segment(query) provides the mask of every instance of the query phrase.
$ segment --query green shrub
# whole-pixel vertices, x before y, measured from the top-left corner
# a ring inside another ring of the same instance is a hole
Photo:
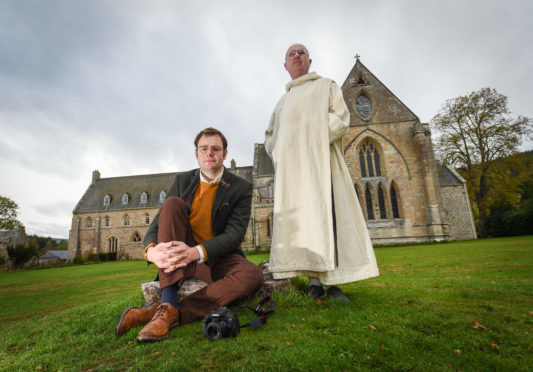
[[[75,264],[80,265],[85,263],[86,262],[84,258],[82,256],[78,255],[76,256],[75,256],[73,260],[73,264]]]
[[[94,253],[93,254],[89,254],[87,258],[87,262],[91,262],[98,263],[100,262],[100,258],[98,254]]]
[[[115,252],[109,252],[107,253],[109,261],[116,261],[117,259],[117,253]]]
[[[98,253],[99,261],[102,262],[108,261],[109,259],[108,253]]]
[[[21,266],[28,261],[33,257],[39,257],[39,249],[37,243],[33,240],[26,245],[22,244],[18,244],[14,247],[8,245],[7,250],[9,257],[15,266]]]
[[[6,263],[6,259],[2,256],[0,254],[0,265],[2,265]]]

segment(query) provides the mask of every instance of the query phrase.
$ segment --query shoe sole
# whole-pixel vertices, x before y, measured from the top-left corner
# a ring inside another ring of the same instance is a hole
[[[116,332],[117,336],[120,336],[126,333],[130,328],[127,329],[122,332],[119,332],[119,329],[122,322],[124,318],[129,311],[133,309],[138,309],[138,307],[132,307],[134,306],[127,308],[128,309],[124,310],[119,319],[116,326]]]

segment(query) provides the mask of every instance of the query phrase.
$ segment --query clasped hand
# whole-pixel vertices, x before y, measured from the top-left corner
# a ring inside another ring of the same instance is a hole
[[[149,248],[147,252],[147,260],[155,264],[158,268],[163,269],[165,273],[169,273],[179,268],[187,266],[190,263],[199,259],[200,257],[196,247],[190,247],[183,242],[177,241],[173,241],[167,242],[160,243],[155,246]]]

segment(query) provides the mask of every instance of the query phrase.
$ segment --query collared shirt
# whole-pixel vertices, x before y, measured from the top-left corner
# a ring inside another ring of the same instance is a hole
[[[212,181],[208,181],[204,176],[201,170],[200,171],[200,179],[202,182],[209,183],[215,183],[220,181],[224,172],[224,168],[223,167],[221,171]]]

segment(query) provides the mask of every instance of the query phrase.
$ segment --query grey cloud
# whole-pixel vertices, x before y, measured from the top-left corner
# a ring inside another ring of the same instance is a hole
[[[261,142],[272,110],[289,78],[283,67],[284,52],[292,42],[303,42],[310,49],[315,71],[342,84],[355,61],[353,57],[357,52],[368,68],[425,122],[429,121],[445,100],[489,85],[509,96],[510,107],[515,115],[533,116],[531,107],[533,75],[529,45],[533,44],[530,21],[533,5],[530,1],[514,1],[508,4],[494,1],[360,1],[340,0],[326,4],[317,0],[288,2],[279,0],[259,2],[237,1],[167,1],[93,0],[68,1],[7,0],[0,2],[0,131],[0,165],[3,171],[24,168],[36,178],[0,182],[0,193],[11,195],[22,206],[28,231],[43,231],[61,226],[65,236],[76,199],[61,192],[61,184],[45,184],[43,175],[50,175],[79,190],[78,199],[90,181],[91,170],[99,169],[104,177],[183,170],[196,166],[191,139],[201,128],[213,125],[222,130],[230,141],[228,161],[234,157],[239,165],[252,165],[253,143]],[[58,209],[41,203],[26,205],[27,196],[11,186],[16,182],[42,184],[42,193],[71,207]]]

